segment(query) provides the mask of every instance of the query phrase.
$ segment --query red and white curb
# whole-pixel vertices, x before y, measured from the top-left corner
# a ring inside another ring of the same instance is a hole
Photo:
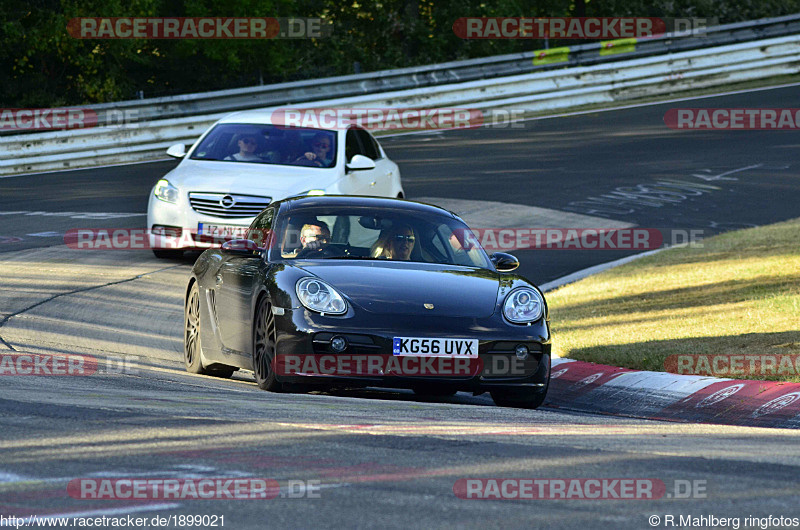
[[[552,362],[551,382],[545,406],[632,417],[683,422],[699,422],[761,427],[800,428],[800,383],[725,379],[657,372],[640,371],[555,357]]]

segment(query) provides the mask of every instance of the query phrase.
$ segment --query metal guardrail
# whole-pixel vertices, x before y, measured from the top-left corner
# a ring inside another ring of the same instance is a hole
[[[105,125],[104,118],[110,111],[127,111],[126,121],[145,121],[212,114],[282,105],[293,105],[321,100],[436,86],[550,70],[566,67],[583,66],[662,54],[678,52],[790,35],[800,34],[800,13],[795,15],[708,27],[702,36],[676,36],[671,33],[636,41],[634,50],[621,55],[601,55],[602,44],[598,42],[559,48],[562,52],[558,62],[541,64],[534,61],[543,50],[369,73],[193,94],[83,106],[97,111],[99,125]]]
[[[690,39],[648,39],[633,51],[613,57],[612,63],[599,55],[601,44],[595,43],[553,52],[568,57],[567,61],[525,74],[496,76],[496,72],[524,60],[532,68],[536,52],[456,63],[462,75],[470,62],[472,80],[460,78],[428,86],[417,79],[412,90],[376,90],[364,94],[365,84],[359,90],[359,95],[328,99],[333,95],[348,92],[358,78],[367,83],[365,76],[351,76],[273,86],[166,98],[144,105],[142,101],[116,103],[107,107],[116,109],[135,108],[147,109],[147,116],[181,116],[177,118],[151,120],[119,126],[8,136],[0,136],[0,175],[149,160],[163,157],[163,150],[173,143],[193,143],[208,126],[228,112],[241,109],[299,105],[306,107],[423,107],[428,108],[462,106],[485,110],[511,108],[530,112],[604,102],[794,73],[800,72],[800,37],[795,35],[764,40],[747,40],[757,33],[800,31],[800,15],[728,26],[725,35],[712,33],[707,37],[697,37],[707,45],[723,40],[743,40],[737,44],[676,52],[674,47],[691,48]],[[429,77],[432,68],[439,72],[455,71],[443,63],[424,70]],[[492,75],[479,75],[476,71],[492,63]],[[397,71],[381,72],[396,81],[402,78]],[[289,101],[277,96],[282,90],[293,96]],[[184,116],[191,111],[197,114],[212,108],[218,112]],[[654,55],[656,48],[670,51],[665,55]],[[338,90],[324,90],[327,82]],[[299,87],[297,92],[288,89],[289,85]],[[373,84],[379,83],[380,77],[369,80]],[[266,98],[265,93],[271,93],[276,99]],[[413,69],[403,69],[405,77]],[[301,84],[310,90],[299,90]],[[102,106],[94,106],[99,114]]]

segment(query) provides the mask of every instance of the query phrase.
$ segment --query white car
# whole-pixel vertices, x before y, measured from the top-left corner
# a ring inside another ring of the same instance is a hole
[[[186,153],[184,144],[173,145],[166,152],[171,156],[183,159],[181,163],[157,182],[150,194],[147,218],[150,246],[158,258],[177,258],[186,249],[212,247],[227,239],[242,237],[254,218],[271,202],[298,195],[360,195],[404,198],[398,166],[388,158],[380,145],[368,131],[356,126],[333,130],[293,127],[273,123],[270,111],[245,111],[228,115],[209,128]]]

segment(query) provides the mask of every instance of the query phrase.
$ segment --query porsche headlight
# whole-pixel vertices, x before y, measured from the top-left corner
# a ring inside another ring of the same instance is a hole
[[[504,303],[503,312],[506,318],[510,321],[516,323],[523,323],[532,322],[538,320],[542,317],[544,309],[544,301],[542,297],[536,290],[529,288],[521,288],[513,291],[507,296]]]
[[[179,195],[178,189],[169,183],[169,181],[165,179],[160,179],[157,183],[154,190],[154,195],[161,200],[170,203],[177,203]]]
[[[344,314],[347,310],[347,305],[345,301],[335,289],[326,283],[316,278],[303,278],[296,283],[296,291],[299,299],[303,306],[310,310],[325,314]]]

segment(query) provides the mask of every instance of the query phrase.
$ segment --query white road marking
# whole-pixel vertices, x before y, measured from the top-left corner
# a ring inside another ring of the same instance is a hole
[[[694,177],[699,178],[706,181],[716,181],[721,180],[736,181],[739,179],[736,177],[728,177],[727,175],[756,168],[763,166],[763,164],[756,164],[747,166],[724,172],[718,175],[709,175],[697,173],[691,175]],[[698,171],[711,173],[711,170],[709,169],[702,169]]]
[[[12,473],[4,472],[0,471],[0,484],[5,483],[10,483],[27,481],[32,479],[23,476]]]
[[[563,209],[568,211],[586,214],[594,214],[620,216],[632,214],[639,210],[647,208],[660,208],[667,204],[677,204],[697,196],[721,190],[718,186],[706,184],[664,178],[655,182],[639,183],[633,186],[619,186],[606,193],[594,196],[587,197],[581,200],[569,202]],[[717,176],[718,177],[732,173],[730,171]],[[752,166],[733,171],[742,171]],[[707,179],[715,177],[703,176]]]
[[[106,212],[58,212],[36,211],[0,211],[0,216],[33,216],[56,217],[68,217],[74,219],[93,219],[102,220],[142,216],[146,216],[146,213],[128,213]]]
[[[629,256],[583,269],[537,286],[544,292],[550,291],[562,286],[579,281],[587,277],[650,255],[665,250],[669,247],[664,247],[652,250]]]
[[[57,237],[62,235],[62,233],[54,231],[45,231],[47,232],[30,233],[25,235],[32,237]]]
[[[601,228],[617,229],[628,228],[636,226],[632,223],[539,207],[501,202],[433,197],[413,197],[412,200],[433,204],[452,211],[462,217],[469,227],[476,228]]]

